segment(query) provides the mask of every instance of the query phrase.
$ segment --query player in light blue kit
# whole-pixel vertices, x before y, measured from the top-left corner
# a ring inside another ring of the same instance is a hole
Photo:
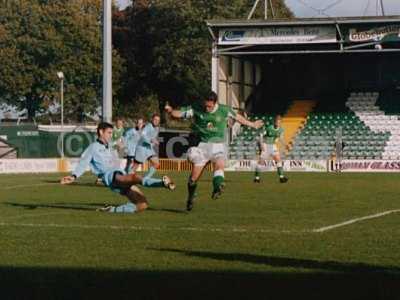
[[[127,163],[125,168],[125,172],[128,174],[135,170],[134,162],[136,149],[138,143],[141,137],[142,130],[144,126],[144,122],[142,118],[139,118],[136,123],[136,126],[127,130],[124,135],[123,137],[123,141],[126,149],[126,153]]]
[[[150,165],[148,172],[145,175],[145,177],[152,177],[155,173],[159,166],[159,162],[157,154],[155,150],[159,143],[158,140],[159,129],[160,119],[160,115],[154,114],[152,118],[150,123],[146,124],[142,131],[141,137],[136,148],[135,157],[135,164],[143,164],[147,161],[149,161]]]
[[[113,127],[110,123],[103,122],[98,125],[97,131],[98,139],[87,148],[83,154],[78,164],[72,174],[61,179],[61,184],[71,184],[84,173],[89,165],[93,174],[101,178],[105,186],[109,187],[113,191],[125,196],[129,199],[129,203],[118,206],[108,206],[101,209],[101,211],[115,213],[129,213],[140,212],[144,210],[149,206],[146,198],[136,185],[142,185],[148,187],[163,187],[171,190],[175,190],[175,185],[169,177],[164,175],[162,179],[157,179],[149,177],[141,177],[134,173],[126,175],[125,171],[120,168],[118,158],[110,145],[113,131]]]

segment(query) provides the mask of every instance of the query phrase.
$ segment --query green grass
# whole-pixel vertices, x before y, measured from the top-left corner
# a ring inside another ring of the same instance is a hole
[[[184,212],[187,173],[171,173],[179,187],[173,192],[157,189],[143,189],[150,202],[150,210],[136,215],[118,215],[98,213],[94,210],[106,203],[113,204],[123,203],[125,199],[103,187],[93,185],[94,177],[86,176],[70,187],[56,184],[61,175],[14,175],[0,176],[0,285],[2,289],[2,299],[75,299],[79,298],[140,299],[372,299],[400,299],[400,230],[399,213],[340,227],[323,233],[310,232],[314,229],[389,210],[399,209],[400,174],[290,174],[289,184],[279,184],[275,173],[264,174],[262,184],[253,184],[251,173],[227,173],[227,190],[220,200],[210,200],[211,178],[207,173],[199,184],[199,198],[192,213]]]

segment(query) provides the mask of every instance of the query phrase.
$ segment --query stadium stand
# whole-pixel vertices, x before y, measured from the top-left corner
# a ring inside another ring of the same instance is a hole
[[[396,113],[398,105],[394,98],[390,97],[385,92],[381,94],[375,92],[373,93],[368,92],[366,93],[352,93],[347,104],[348,107],[375,133],[383,135],[388,137],[387,141],[381,155],[382,159],[400,159],[400,121]],[[386,112],[379,107],[379,103],[383,109],[386,109]]]
[[[257,137],[260,131],[250,128],[246,127],[242,128],[242,130],[230,144],[229,149],[229,155],[230,159],[255,159],[257,154]],[[265,124],[271,124],[273,121],[273,115],[264,115],[260,116],[255,116],[249,119],[256,120],[260,119],[263,120]]]
[[[306,123],[308,114],[312,111],[317,102],[313,101],[301,100],[303,101],[294,101],[289,108],[289,109],[282,119],[282,127],[285,129],[284,134],[284,143],[289,148],[285,149],[288,150],[292,147],[293,141],[298,132],[304,125]]]
[[[386,131],[386,122],[390,121],[390,117],[386,117],[375,104],[378,97],[377,93],[364,92],[350,93],[344,108],[340,101],[334,102],[329,102],[334,108],[330,109],[319,107],[316,112],[310,114],[306,125],[301,131],[296,138],[294,147],[289,156],[290,158],[301,159],[329,159],[334,153],[335,142],[340,134],[345,146],[343,152],[343,158],[350,159],[383,159],[387,158],[385,151],[387,143],[391,136],[390,132]],[[385,126],[381,126],[384,122]]]
[[[284,139],[288,147],[285,153],[287,159],[330,159],[334,154],[336,141],[340,134],[344,143],[343,158],[348,159],[400,159],[400,105],[398,101],[400,92],[396,91],[382,92],[353,92],[347,97],[343,95],[336,95],[318,102],[314,110],[310,112],[315,103],[311,101],[296,101],[291,104],[283,120],[296,119],[296,125],[290,127],[290,121],[283,122],[283,126],[288,132]],[[257,154],[257,137],[260,132],[252,129],[243,129],[230,146],[230,159],[254,159]],[[267,125],[272,123],[275,113],[263,115],[257,115],[252,119],[263,119]],[[304,111],[298,109],[298,107],[308,107]],[[305,118],[305,111],[308,115],[305,120],[301,122],[301,118]]]
[[[255,159],[257,155],[258,150],[257,140],[261,130],[257,130],[247,127],[242,127],[239,132],[236,136],[231,142],[229,146],[229,159]],[[258,101],[252,111],[268,111],[268,114],[255,114],[249,115],[249,119],[253,120],[257,120],[259,119],[263,120],[266,126],[273,123],[274,116],[278,114],[285,115],[291,105],[291,104],[287,99],[281,98],[274,98],[274,101],[270,101],[266,103],[262,101]]]

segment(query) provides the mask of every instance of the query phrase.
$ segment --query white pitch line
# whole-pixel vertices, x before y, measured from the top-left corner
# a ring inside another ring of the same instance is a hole
[[[59,215],[68,214],[67,212],[53,212],[53,213],[31,214],[27,214],[17,215],[9,217],[8,217],[3,221],[9,221],[17,219],[26,218],[33,218],[47,216]]]
[[[51,185],[55,185],[58,183],[39,183],[37,184],[23,185],[19,185],[11,186],[0,188],[0,190],[19,189],[17,188],[33,187],[44,186]]]
[[[375,214],[349,220],[341,223],[310,230],[286,230],[256,229],[249,229],[237,227],[229,228],[222,228],[216,227],[212,228],[208,227],[200,228],[202,227],[171,227],[149,226],[139,226],[101,225],[96,224],[92,225],[88,224],[64,224],[50,223],[46,224],[42,223],[27,223],[5,222],[0,222],[0,227],[20,227],[43,228],[91,229],[125,230],[148,231],[162,231],[173,230],[191,232],[205,232],[238,233],[264,233],[287,234],[319,233],[363,221],[381,217],[395,213],[400,213],[400,209],[397,209]]]
[[[220,232],[225,233],[229,232],[236,233],[276,233],[280,234],[284,233],[289,234],[296,234],[309,232],[311,231],[301,231],[279,230],[257,229],[233,228],[211,228],[189,227],[160,227],[156,226],[152,227],[148,226],[130,226],[108,225],[64,224],[50,223],[46,224],[40,223],[26,223],[4,222],[0,222],[0,226],[5,227],[20,227],[43,228],[58,228],[81,229],[98,229],[121,230],[151,231],[159,231],[174,230],[192,232]]]
[[[400,212],[400,208],[396,210],[392,210],[383,212],[358,218],[353,219],[340,223],[328,226],[322,227],[317,229],[313,229],[312,232],[319,232],[317,233],[323,232],[352,224],[363,221],[377,218],[385,216],[391,214]]]

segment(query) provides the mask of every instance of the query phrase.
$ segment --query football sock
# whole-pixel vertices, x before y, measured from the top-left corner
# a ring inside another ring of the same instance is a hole
[[[222,170],[218,170],[214,172],[213,183],[213,185],[214,191],[219,190],[221,186],[224,182],[224,171]]]
[[[280,177],[284,177],[283,169],[283,165],[282,162],[278,162],[277,165],[277,172],[279,176]]]
[[[144,177],[153,177],[154,173],[155,175],[156,170],[157,169],[152,166],[150,166],[148,171],[145,173]]]
[[[110,210],[110,213],[134,213],[136,210],[136,205],[130,202],[126,203],[126,204],[114,207]]]
[[[190,176],[188,182],[187,186],[188,188],[188,194],[189,198],[193,198],[195,194],[195,192],[197,188],[197,182],[192,180]]]
[[[257,164],[255,168],[255,177],[260,177],[261,170],[258,163]]]
[[[142,178],[142,185],[146,187],[150,187],[155,188],[160,187],[164,187],[164,184],[162,180],[161,179],[157,179],[145,176],[145,177]]]
[[[130,173],[132,169],[132,161],[129,157],[127,160],[127,163],[125,169],[126,174],[130,174]]]

